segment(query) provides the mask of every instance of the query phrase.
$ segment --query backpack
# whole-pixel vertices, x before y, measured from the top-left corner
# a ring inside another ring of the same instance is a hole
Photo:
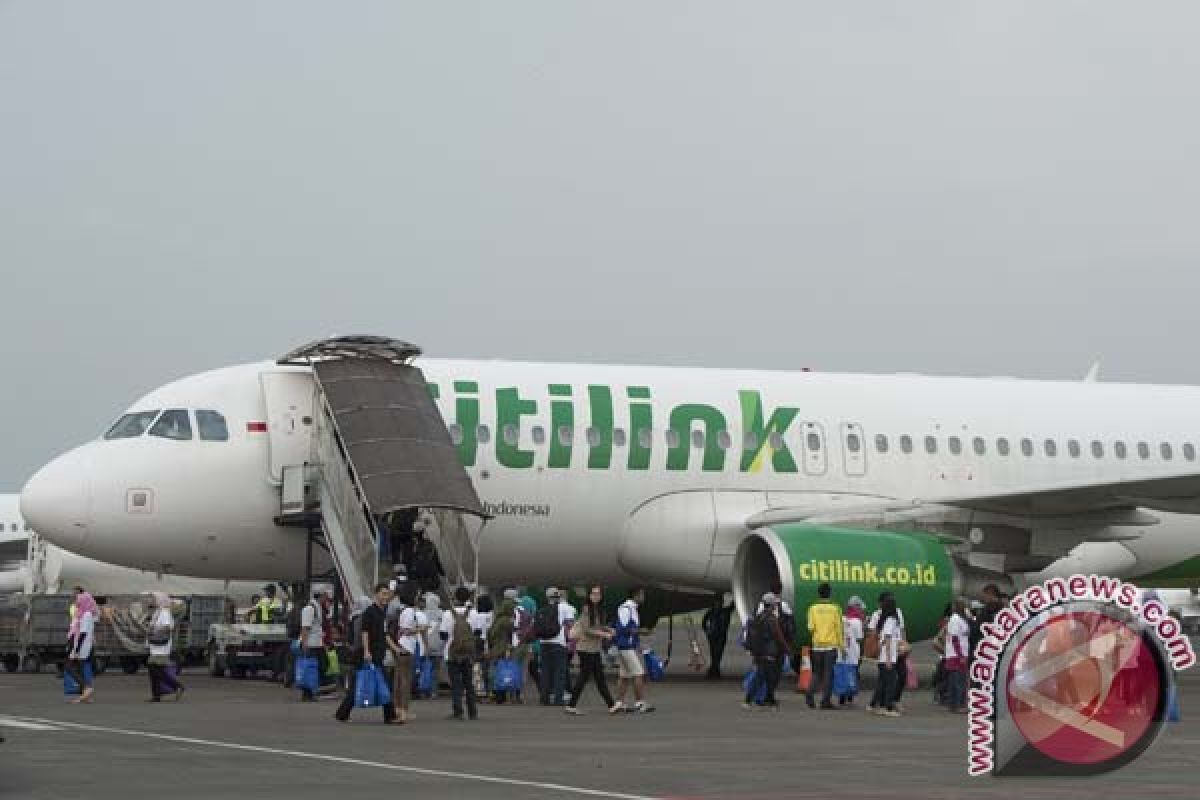
[[[533,632],[535,637],[540,640],[547,640],[554,639],[561,633],[561,624],[559,618],[559,611],[557,603],[546,605],[538,609],[533,618]]]
[[[614,641],[618,649],[628,650],[635,649],[638,645],[638,623],[634,621],[631,613],[628,623],[622,623],[621,620],[620,610],[618,610],[617,618],[613,627],[615,632]]]
[[[475,636],[468,622],[468,614],[464,612],[461,616],[455,609],[449,609],[454,619],[452,636],[448,653],[448,660],[456,662],[475,660],[476,652]]]
[[[514,615],[501,613],[495,618],[488,634],[490,651],[495,655],[502,655],[511,645],[515,626]]]
[[[790,613],[784,613],[781,609],[779,618],[780,622],[781,631],[785,640],[794,646],[796,642],[797,630],[795,616]]]
[[[751,622],[747,634],[747,643],[752,654],[757,658],[768,657],[774,655],[776,642],[771,629],[770,614],[767,610],[757,615]]]

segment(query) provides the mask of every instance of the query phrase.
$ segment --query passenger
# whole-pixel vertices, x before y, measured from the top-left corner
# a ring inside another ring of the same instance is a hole
[[[471,614],[471,625],[476,647],[476,670],[479,674],[476,686],[478,695],[485,698],[489,696],[490,678],[490,663],[488,642],[491,628],[494,622],[495,616],[494,603],[490,595],[484,593],[477,597],[474,608]]]
[[[899,631],[897,646],[897,657],[895,663],[895,670],[896,684],[892,700],[895,709],[900,712],[904,710],[901,702],[908,673],[908,645],[906,637],[906,628],[904,615],[902,609],[896,608]],[[867,625],[867,629],[877,631],[880,611],[876,610],[872,615]],[[879,601],[882,608],[885,598],[890,598],[893,606],[895,605],[895,598],[893,592],[885,591],[879,597]]]
[[[640,635],[650,632],[640,629],[639,606],[644,602],[645,594],[644,589],[635,586],[629,593],[627,600],[618,608],[616,622],[614,626],[614,640],[618,650],[618,684],[614,711],[626,710],[625,699],[628,686],[632,684],[636,702],[631,711],[637,713],[651,713],[656,709],[645,701],[645,668],[640,649]]]
[[[320,677],[325,675],[328,662],[325,644],[325,614],[321,604],[323,593],[318,591],[313,593],[312,600],[302,609],[300,623],[301,627],[299,639],[301,656],[316,658],[318,670],[318,685],[315,689],[319,690]],[[302,702],[314,702],[316,698],[314,689],[302,688]]]
[[[901,616],[891,592],[885,592],[880,597],[880,609],[873,614],[870,623],[870,628],[876,632],[879,638],[880,648],[878,660],[878,679],[874,695],[868,708],[869,712],[884,716],[899,717],[900,713],[896,707],[897,662],[902,631]]]
[[[769,592],[763,596],[759,606],[761,610],[751,621],[747,631],[747,641],[754,659],[755,669],[753,679],[747,689],[743,704],[743,709],[750,710],[756,707],[779,710],[780,706],[775,693],[782,675],[782,660],[791,649],[792,643],[788,641],[780,624],[781,600],[778,595]],[[758,700],[759,691],[764,691],[763,700]]]
[[[414,660],[420,650],[418,642],[421,634],[423,614],[419,614],[415,607],[416,599],[414,584],[403,587],[406,594],[399,598],[402,608],[390,625],[387,641],[388,646],[393,655],[394,666],[393,695],[398,714],[397,723],[403,724],[412,719],[409,710],[415,666]]]
[[[970,624],[966,601],[960,597],[953,603],[953,612],[947,624],[946,651],[944,662],[948,688],[947,706],[950,711],[956,713],[966,713],[966,678],[968,655]]]
[[[424,642],[427,646],[423,656],[429,658],[432,671],[432,687],[430,697],[436,696],[438,688],[449,688],[442,675],[442,665],[444,661],[444,643],[437,633],[440,629],[445,612],[440,607],[440,599],[435,593],[427,593],[425,597],[425,612],[427,629],[430,633],[424,638]]]
[[[845,649],[844,628],[840,607],[830,600],[831,588],[830,583],[824,582],[818,586],[818,600],[807,609],[807,624],[811,639],[812,677],[806,697],[806,703],[809,708],[815,708],[815,697],[819,690],[821,697],[820,709],[829,710],[836,708],[831,701],[834,663]]]
[[[75,587],[75,612],[71,620],[69,631],[69,649],[65,669],[81,688],[81,694],[70,701],[74,703],[93,703],[94,691],[93,679],[89,676],[94,674],[94,670],[84,671],[84,664],[91,659],[95,636],[95,627],[99,614],[99,609],[92,595],[80,587]]]
[[[579,676],[571,692],[570,700],[564,710],[569,714],[576,715],[581,714],[577,707],[581,694],[589,679],[593,679],[600,694],[610,714],[615,713],[619,710],[608,688],[601,657],[601,653],[604,641],[613,637],[616,631],[608,625],[603,603],[603,588],[597,585],[591,588],[580,619],[572,628],[569,635],[575,643],[580,662]]]
[[[387,583],[379,583],[375,590],[375,601],[369,604],[359,617],[357,634],[354,639],[356,668],[371,665],[380,669],[387,651],[386,632],[386,610],[391,599],[391,593]],[[357,668],[350,676],[348,689],[341,704],[335,714],[335,718],[342,722],[347,722],[354,707],[357,679]],[[384,724],[393,724],[396,717],[394,702],[390,701],[382,706]]]
[[[769,585],[769,593],[775,595],[779,600],[777,611],[781,629],[791,649],[787,654],[791,659],[793,666],[799,662],[796,644],[798,640],[796,623],[793,610],[788,602],[784,598],[781,581],[775,579]],[[764,607],[761,600],[755,614],[761,613]]]
[[[567,626],[576,617],[573,607],[563,601],[561,593],[557,588],[551,587],[546,592],[547,603],[535,613],[534,632],[539,641],[541,652],[541,665],[540,700],[542,705],[564,706],[566,702],[567,676]]]
[[[536,599],[524,593],[517,598],[517,628],[514,634],[514,642],[517,647],[517,656],[524,670],[540,693],[540,646],[533,632],[533,622],[537,607]],[[522,694],[516,699],[520,703],[525,702]]]
[[[724,596],[717,594],[714,599],[714,606],[705,613],[702,619],[701,626],[708,642],[710,654],[710,663],[705,679],[714,680],[721,678],[720,666],[728,637],[728,631],[735,604],[724,605]]]
[[[161,592],[152,592],[155,608],[147,632],[147,645],[149,653],[147,664],[152,695],[149,702],[160,702],[163,694],[173,692],[176,702],[182,698],[185,688],[178,680],[170,661],[173,648],[174,618],[171,611],[171,600],[168,594]]]
[[[864,603],[858,596],[852,596],[847,602],[843,622],[845,647],[839,659],[839,663],[852,665],[856,676],[855,686],[859,685],[861,681],[860,669],[861,653],[861,642],[864,636]],[[845,705],[852,704],[855,698],[854,692],[839,695],[839,705]]]
[[[471,611],[471,591],[464,586],[455,590],[455,606],[443,615],[440,630],[440,636],[444,643],[446,665],[450,680],[453,710],[450,719],[463,720],[463,701],[465,696],[467,717],[472,720],[478,720],[476,699],[472,684],[472,667],[476,652],[474,639],[469,620]]]
[[[441,580],[445,573],[436,547],[426,534],[426,527],[429,521],[424,518],[416,523],[414,534],[413,564],[410,573],[411,577],[416,580],[422,590],[431,592],[436,591],[440,588]]]
[[[488,648],[488,657],[493,666],[501,659],[511,659],[517,662],[519,670],[524,668],[514,654],[518,645],[515,641],[517,626],[517,593],[515,589],[507,589],[504,593],[504,598],[489,628],[487,644]],[[502,705],[511,694],[516,696],[516,692],[496,689],[493,693],[494,702]]]

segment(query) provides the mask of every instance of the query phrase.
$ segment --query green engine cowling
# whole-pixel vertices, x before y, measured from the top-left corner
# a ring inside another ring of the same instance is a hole
[[[892,591],[904,616],[909,638],[915,641],[935,636],[945,607],[953,596],[961,573],[940,539],[932,534],[852,529],[824,525],[786,524],[755,531],[742,541],[736,553],[733,572],[733,589],[738,611],[743,618],[753,613],[762,596],[776,579],[783,586],[783,599],[795,610],[800,643],[808,643],[805,609],[817,599],[817,586],[826,581],[832,586],[832,599],[842,605],[852,596],[858,595],[870,609],[877,608],[877,598],[883,591]]]

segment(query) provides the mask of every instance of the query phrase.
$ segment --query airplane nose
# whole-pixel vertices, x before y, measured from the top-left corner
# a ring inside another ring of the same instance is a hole
[[[32,529],[50,541],[68,549],[81,543],[86,535],[90,512],[90,481],[86,458],[78,449],[56,458],[37,472],[25,485],[20,496],[20,508],[22,516]]]

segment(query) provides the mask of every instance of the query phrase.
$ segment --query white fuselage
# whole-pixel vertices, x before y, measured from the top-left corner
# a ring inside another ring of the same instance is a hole
[[[835,507],[864,498],[937,498],[1196,473],[1200,390],[1187,387],[981,379],[419,359],[477,492],[494,517],[485,530],[481,560],[484,581],[642,580],[721,590],[729,587],[733,556],[748,516],[773,506]],[[53,542],[94,558],[143,568],[222,578],[303,576],[305,560],[304,532],[277,526],[280,465],[305,461],[313,412],[313,382],[309,369],[264,362],[198,374],[154,390],[129,408],[130,412],[182,409],[218,411],[228,428],[227,440],[176,440],[153,435],[93,441],[57,459],[32,478],[21,500],[28,516]],[[1099,546],[1131,578],[1159,570],[1200,555],[1200,527],[1191,515],[1157,513],[1175,534]]]

